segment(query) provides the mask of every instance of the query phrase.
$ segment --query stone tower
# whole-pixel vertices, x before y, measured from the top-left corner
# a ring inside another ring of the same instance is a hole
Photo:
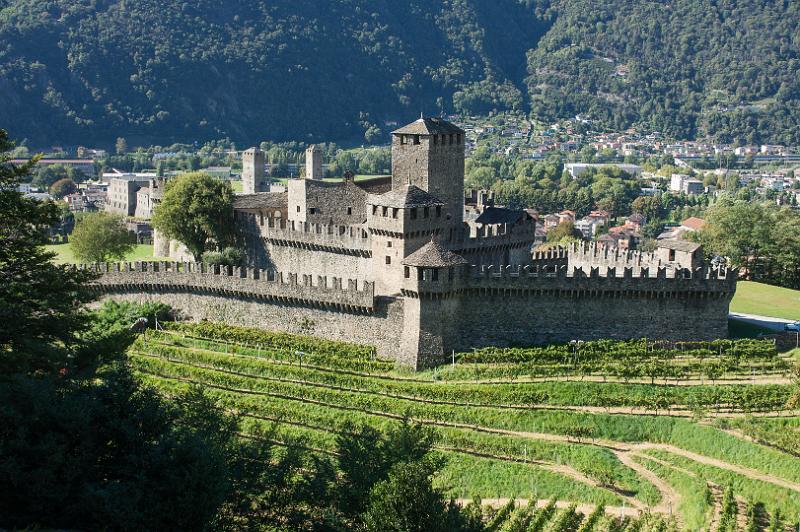
[[[422,118],[392,133],[392,188],[397,189],[409,184],[414,185],[430,193],[445,203],[447,218],[451,227],[461,228],[463,221],[465,158],[465,138],[464,131],[447,121],[437,118]]]
[[[372,258],[371,276],[375,281],[375,293],[379,295],[399,295],[402,289],[404,277],[409,271],[403,267],[403,260],[426,244],[443,233],[450,223],[446,218],[445,203],[424,190],[414,185],[403,185],[382,195],[368,195],[367,200],[367,225],[370,235]]]
[[[319,180],[323,179],[323,153],[321,148],[317,145],[312,145],[307,148],[305,155],[306,159],[306,170],[305,175],[306,179]]]
[[[242,163],[243,167],[242,171],[243,193],[250,194],[269,191],[269,180],[266,176],[266,160],[265,153],[261,150],[257,148],[251,148],[243,152],[242,157]]]

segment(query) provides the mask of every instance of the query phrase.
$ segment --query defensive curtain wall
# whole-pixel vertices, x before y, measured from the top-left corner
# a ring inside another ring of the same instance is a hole
[[[381,355],[418,369],[448,361],[451,350],[462,350],[489,345],[519,345],[604,338],[648,337],[675,340],[708,339],[726,337],[728,307],[735,291],[737,271],[717,269],[622,268],[590,267],[588,271],[565,266],[492,267],[457,264],[440,268],[409,264],[401,293],[396,296],[376,296],[372,283],[337,278],[270,272],[265,270],[211,267],[193,263],[157,262],[84,266],[100,273],[92,286],[105,299],[165,302],[192,320],[203,319],[373,345]]]
[[[300,222],[271,218],[249,213],[238,213],[238,221],[248,241],[248,254],[253,266],[307,274],[323,271],[358,279],[372,279],[372,231],[378,231],[376,227],[368,227],[363,224],[349,225]],[[423,244],[434,236],[474,264],[530,264],[533,229],[527,226],[519,227],[504,225],[466,228],[461,231],[450,231],[444,235],[434,229],[424,235],[408,234],[402,236],[410,240],[416,238]],[[566,255],[562,256],[566,265]]]

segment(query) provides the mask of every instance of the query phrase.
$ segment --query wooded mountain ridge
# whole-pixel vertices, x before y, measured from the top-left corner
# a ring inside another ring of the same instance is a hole
[[[421,114],[453,113],[486,114],[492,111],[519,110],[547,120],[582,115],[612,129],[638,125],[678,138],[710,137],[727,142],[800,144],[800,71],[798,67],[800,6],[797,2],[742,0],[675,0],[669,3],[644,0],[308,0],[300,3],[283,0],[136,0],[0,0],[0,125],[35,145],[111,143],[119,135],[136,144],[230,137],[243,145],[265,140],[382,140],[390,129]]]

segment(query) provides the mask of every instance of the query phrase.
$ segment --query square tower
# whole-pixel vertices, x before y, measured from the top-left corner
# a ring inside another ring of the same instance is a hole
[[[392,137],[392,188],[397,189],[410,184],[430,193],[444,202],[448,219],[452,226],[459,227],[463,224],[465,162],[465,132],[451,123],[439,118],[422,118],[393,132]]]
[[[251,148],[244,151],[242,155],[242,171],[243,193],[250,194],[269,191],[269,180],[266,176],[266,157],[264,152],[257,148]]]
[[[317,180],[322,180],[324,176],[323,173],[323,152],[319,145],[310,145],[305,152],[305,160],[306,166],[305,175],[306,179]]]

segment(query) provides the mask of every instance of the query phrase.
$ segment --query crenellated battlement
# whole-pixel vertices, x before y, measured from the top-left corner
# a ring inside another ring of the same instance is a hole
[[[486,225],[479,227],[471,226],[463,231],[453,243],[452,247],[455,252],[467,254],[482,250],[494,248],[508,248],[524,246],[530,247],[535,239],[535,220],[530,220],[529,222],[520,224],[502,224]]]
[[[533,259],[534,263],[539,262],[565,260],[569,257],[569,253],[568,249],[559,246],[559,247],[549,249],[541,251],[535,251],[533,254]]]
[[[657,254],[650,252],[643,252],[635,250],[622,250],[593,242],[588,243],[584,242],[578,244],[570,244],[568,255],[570,266],[580,267],[587,269],[591,267],[615,267],[619,268],[630,267],[635,269],[648,268],[652,269],[661,267],[665,264]]]
[[[438,272],[426,268],[417,276],[407,280],[404,286],[404,293],[408,295],[431,295],[452,297],[464,292],[477,290],[510,291],[517,293],[535,293],[545,291],[556,291],[566,296],[573,294],[595,294],[611,292],[628,295],[643,294],[656,297],[668,297],[672,294],[694,295],[705,298],[708,294],[733,294],[739,273],[736,269],[714,268],[678,269],[674,268],[592,267],[587,270],[566,266],[512,265],[500,266],[492,265],[472,266],[459,270]]]
[[[336,277],[304,275],[250,268],[231,267],[184,262],[126,262],[79,265],[78,269],[94,271],[100,274],[91,284],[94,289],[103,292],[167,292],[182,291],[217,294],[229,296],[262,299],[305,305],[329,306],[351,310],[371,311],[374,307],[374,284],[366,281],[346,280]]]
[[[248,213],[243,215],[249,218],[249,231],[257,233],[259,237],[273,244],[290,247],[300,247],[317,250],[334,252],[367,257],[371,256],[371,248],[369,234],[364,224],[354,225],[320,224],[315,223],[291,221],[279,218],[270,218]]]
[[[720,281],[737,280],[738,270],[731,268],[709,268],[705,267],[692,269],[686,268],[670,268],[664,267],[635,269],[631,267],[620,268],[614,267],[590,267],[587,273],[583,268],[563,266],[557,267],[541,267],[534,265],[507,265],[503,266],[491,265],[476,266],[472,265],[470,269],[470,278],[494,277],[499,278],[530,277],[537,278],[541,277],[586,278],[596,279],[605,278],[648,279],[678,279],[682,280],[701,279]]]

